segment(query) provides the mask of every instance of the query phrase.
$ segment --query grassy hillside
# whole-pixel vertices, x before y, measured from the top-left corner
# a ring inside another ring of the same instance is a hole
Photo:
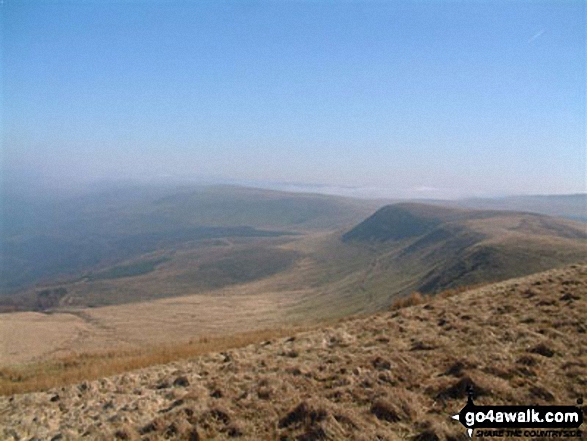
[[[14,195],[4,201],[10,206],[3,207],[0,229],[0,293],[11,293],[41,282],[52,281],[56,278],[72,277],[84,272],[108,271],[108,267],[139,258],[142,254],[160,251],[171,251],[186,244],[209,239],[231,238],[270,237],[315,230],[340,228],[358,222],[374,210],[377,203],[340,197],[289,193],[226,186],[206,187],[132,187],[128,186],[43,203],[35,200],[20,200]]]
[[[277,304],[284,295],[290,304],[284,314],[289,321],[296,322],[371,312],[387,307],[395,298],[416,291],[427,293],[503,280],[587,259],[587,234],[583,223],[527,213],[455,209],[421,204],[403,203],[384,207],[345,233],[340,231],[326,232],[307,230],[303,233],[284,235],[278,231],[231,227],[201,228],[165,233],[135,234],[138,256],[84,268],[67,279],[59,279],[23,292],[18,298],[21,308],[43,309],[59,307],[112,305],[196,294],[226,297],[226,290],[253,293]],[[66,290],[66,295],[38,297],[47,290]],[[15,309],[13,297],[1,303],[5,311]],[[187,232],[201,239],[188,241]],[[233,231],[235,236],[227,237]]]
[[[458,211],[444,208],[412,203],[402,203],[384,207],[343,235],[343,241],[362,241],[383,242],[416,237],[429,232],[442,223],[460,217],[464,218],[465,214]]]
[[[141,364],[141,354],[114,353],[69,359],[69,363],[43,365],[21,370],[3,370],[0,379],[17,378],[39,382],[41,388],[52,375],[62,381],[73,379],[79,383],[30,394],[0,397],[0,437],[10,440],[37,437],[45,439],[77,439],[83,436],[98,439],[238,439],[257,440],[291,439],[304,440],[378,440],[448,441],[469,439],[462,425],[450,418],[466,404],[468,388],[472,388],[477,405],[575,405],[587,390],[587,347],[585,319],[587,312],[587,265],[577,265],[456,294],[420,299],[419,305],[346,320],[307,332],[284,334],[257,333],[258,343],[239,349],[230,349],[229,340],[217,340],[218,350],[192,359],[144,369],[112,377],[81,382],[80,372],[95,378],[103,371]],[[197,348],[169,348],[168,353],[180,355],[198,354]],[[166,359],[163,351],[149,353],[153,361]],[[235,340],[235,348],[247,339]]]
[[[324,288],[313,298],[308,300],[316,311],[324,310],[335,301],[342,312],[371,312],[390,304],[395,297],[417,291],[433,293],[448,289],[487,283],[520,276],[570,263],[587,260],[587,233],[583,224],[567,220],[526,213],[453,209],[420,204],[398,204],[384,207],[355,227],[330,244],[330,251],[316,252],[315,274],[338,271],[341,283],[329,285],[335,289]]]

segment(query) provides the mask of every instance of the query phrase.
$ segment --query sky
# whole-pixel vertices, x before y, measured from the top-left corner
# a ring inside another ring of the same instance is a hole
[[[1,132],[0,169],[4,182],[27,179],[47,185],[80,185],[105,180],[181,179],[322,188],[366,196],[445,198],[523,194],[552,194],[586,192],[586,14],[584,1],[190,1],[50,1],[2,0],[1,5]]]

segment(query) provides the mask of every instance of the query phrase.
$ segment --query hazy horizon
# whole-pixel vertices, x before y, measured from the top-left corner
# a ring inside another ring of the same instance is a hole
[[[441,199],[586,192],[585,115],[585,4],[581,1],[547,2],[397,2],[375,1],[323,2],[300,1],[210,2],[15,2],[8,0],[0,6],[2,25],[2,145],[0,163],[3,184],[58,188],[84,188],[100,182],[177,182],[222,183],[363,197]]]
[[[49,177],[36,177],[26,176],[4,180],[4,184],[0,186],[0,197],[14,197],[26,200],[52,200],[65,199],[84,195],[108,193],[112,191],[125,192],[134,189],[142,189],[165,190],[167,194],[182,193],[186,191],[195,191],[208,187],[228,187],[274,191],[288,193],[297,193],[336,196],[359,199],[387,201],[391,204],[395,201],[439,201],[453,202],[480,199],[478,200],[497,201],[501,199],[543,197],[587,196],[587,191],[564,193],[467,193],[466,191],[449,193],[438,190],[373,187],[359,186],[339,186],[311,183],[242,180],[226,179],[215,177],[202,178],[192,177],[166,177],[139,179],[100,179],[75,182],[55,182]]]

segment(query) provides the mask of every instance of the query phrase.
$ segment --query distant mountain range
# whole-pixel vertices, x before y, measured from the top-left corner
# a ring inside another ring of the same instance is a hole
[[[580,194],[556,195],[514,196],[499,198],[477,199],[466,199],[455,203],[458,205],[467,208],[482,209],[505,210],[537,213],[566,218],[587,222],[587,193]]]

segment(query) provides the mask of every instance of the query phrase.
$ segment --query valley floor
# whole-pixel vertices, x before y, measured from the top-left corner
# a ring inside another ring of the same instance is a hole
[[[462,426],[450,418],[465,405],[467,387],[473,386],[477,404],[551,404],[574,405],[580,397],[587,398],[587,264],[581,264],[495,284],[446,298],[436,298],[419,305],[362,318],[347,319],[335,325],[229,351],[160,366],[155,366],[113,377],[35,393],[0,397],[0,438],[9,440],[56,439],[239,439],[358,440],[390,440],[409,439],[424,441],[468,439]]]
[[[148,302],[93,308],[81,308],[52,313],[26,312],[3,314],[0,321],[0,364],[5,366],[49,360],[75,353],[85,353],[106,350],[136,349],[151,345],[168,344],[172,342],[186,342],[194,336],[228,335],[253,330],[283,326],[285,305],[292,304],[283,293],[254,295],[231,293],[226,289],[224,293],[213,295],[197,295],[158,300]]]
[[[321,270],[313,270],[314,263],[301,258],[290,270],[257,280],[172,297],[99,307],[63,306],[44,312],[16,312],[0,314],[0,367],[12,366],[49,361],[73,354],[118,350],[140,350],[146,347],[184,343],[196,338],[232,335],[246,332],[296,326],[323,321],[331,316],[349,315],[349,310],[335,306],[328,296],[323,306],[308,305],[306,299],[322,298],[314,279]],[[112,287],[113,291],[126,292],[140,291],[143,287],[152,291],[173,285],[172,275],[167,275],[168,279],[154,283],[159,275],[148,274],[146,282],[134,287],[134,278],[117,279]],[[330,240],[332,233],[312,235],[285,246],[296,250],[316,247],[316,243]],[[75,290],[68,285],[70,292]]]

